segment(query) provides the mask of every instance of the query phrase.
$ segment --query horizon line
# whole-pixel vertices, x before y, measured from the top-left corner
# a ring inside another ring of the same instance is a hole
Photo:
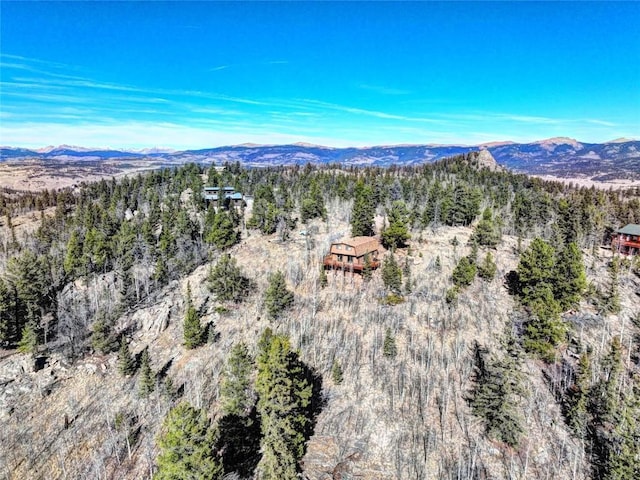
[[[568,143],[574,143],[597,145],[616,143],[624,143],[638,141],[638,139],[622,137],[603,142],[592,142],[579,140],[569,137],[557,136],[537,140],[522,142],[507,140],[498,140],[472,144],[462,143],[401,143],[337,146],[318,144],[302,141],[290,143],[257,143],[249,142],[230,144],[224,144],[200,147],[174,148],[176,147],[155,145],[146,147],[123,147],[74,145],[63,143],[58,145],[30,146],[0,145],[1,149],[23,149],[32,151],[36,153],[49,153],[45,150],[50,151],[63,148],[72,149],[76,148],[89,151],[114,151],[130,153],[142,153],[146,150],[157,150],[161,153],[178,153],[187,151],[220,148],[233,148],[238,147],[253,148],[272,147],[295,146],[303,148],[348,149],[353,148],[357,149],[411,147],[431,147],[435,148],[452,147],[462,147],[466,148],[479,147],[484,147],[488,148],[496,146],[520,144],[538,144],[555,141],[564,141]]]

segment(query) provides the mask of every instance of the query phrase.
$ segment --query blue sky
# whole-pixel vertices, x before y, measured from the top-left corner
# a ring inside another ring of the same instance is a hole
[[[412,143],[474,144],[501,140],[530,141],[562,135],[589,142],[601,142],[620,137],[640,138],[640,3],[636,2],[526,2],[362,3],[180,2],[0,2],[0,144],[29,147],[63,144],[120,148],[169,147],[180,149],[246,143],[276,144],[302,142],[336,146],[353,146]]]

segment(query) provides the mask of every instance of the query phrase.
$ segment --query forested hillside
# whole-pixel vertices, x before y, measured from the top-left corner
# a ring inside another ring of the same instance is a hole
[[[612,231],[629,223],[640,223],[640,191],[582,189],[483,167],[473,153],[427,165],[383,168],[296,166],[247,170],[231,163],[222,171],[193,164],[57,191],[0,193],[0,419],[0,471],[6,478],[181,478],[186,470],[196,478],[332,478],[637,478],[640,474],[640,257],[619,257],[606,247]],[[357,274],[320,269],[331,242],[352,235],[379,235],[384,248],[382,268]],[[231,186],[248,196],[242,207],[206,205],[201,193],[203,186]]]

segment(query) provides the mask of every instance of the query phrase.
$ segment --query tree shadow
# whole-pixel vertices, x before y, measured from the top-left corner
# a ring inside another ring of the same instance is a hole
[[[505,283],[504,283],[510,295],[520,295],[519,282],[519,277],[517,271],[511,269],[504,277]]]
[[[323,379],[321,374],[314,369],[307,366],[304,362],[300,362],[306,379],[312,387],[312,393],[309,406],[307,408],[307,416],[309,419],[305,433],[305,440],[308,441],[310,437],[314,434],[317,418],[320,414],[326,405],[327,399],[323,396],[323,392],[322,388],[323,384]],[[305,445],[305,452],[306,450],[306,443]]]
[[[228,413],[219,420],[219,437],[216,448],[221,454],[224,470],[227,474],[234,473],[241,478],[252,478],[261,457],[260,444],[262,436],[260,423],[255,406],[247,417]]]
[[[162,381],[166,378],[167,374],[173,363],[174,358],[172,358],[168,360],[168,362],[163,365],[158,371],[156,375],[158,380]]]

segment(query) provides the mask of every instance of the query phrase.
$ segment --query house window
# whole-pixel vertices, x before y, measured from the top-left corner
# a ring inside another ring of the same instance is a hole
[[[353,258],[352,256],[348,256],[347,259],[348,263],[352,263],[353,262]]]
[[[341,262],[343,261],[343,255],[338,255],[338,261]]]

